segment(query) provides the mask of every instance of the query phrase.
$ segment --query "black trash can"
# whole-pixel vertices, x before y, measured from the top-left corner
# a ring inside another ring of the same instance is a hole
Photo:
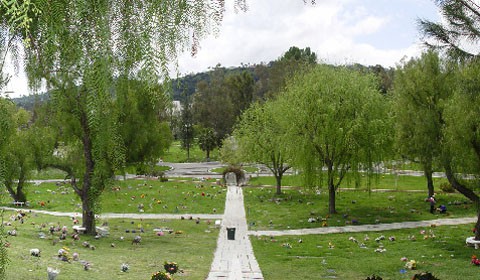
[[[227,228],[227,239],[230,240],[235,240],[235,234],[236,228]]]

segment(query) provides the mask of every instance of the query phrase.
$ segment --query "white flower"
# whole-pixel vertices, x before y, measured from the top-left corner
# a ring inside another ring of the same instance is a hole
[[[121,271],[123,272],[127,272],[129,268],[129,265],[125,263],[122,263],[121,267]]]
[[[32,249],[30,249],[30,252],[31,256],[40,257],[40,249],[36,248]]]
[[[50,267],[47,268],[48,280],[55,280],[57,276],[60,272],[61,271]]]

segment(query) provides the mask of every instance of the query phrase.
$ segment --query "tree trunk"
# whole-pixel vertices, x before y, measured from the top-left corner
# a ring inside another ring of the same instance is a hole
[[[19,179],[17,184],[15,200],[16,201],[25,203],[27,201],[26,196],[26,195],[23,190],[26,179],[26,177],[25,166],[22,164],[20,171]]]
[[[276,194],[279,195],[282,193],[281,188],[282,175],[283,175],[282,173],[278,172],[279,173],[275,173],[276,183]]]
[[[334,184],[329,184],[328,189],[329,187],[329,212],[330,214],[334,214],[336,213],[336,209],[335,202],[336,202],[335,198],[336,192],[335,194],[335,189],[333,185]]]
[[[19,188],[17,185],[17,191],[15,197],[14,195],[14,200],[18,202],[24,202],[24,204],[27,200],[26,195],[23,190],[23,188]]]
[[[332,164],[328,164],[328,174],[327,176],[329,196],[329,212],[330,214],[334,214],[336,213],[336,209],[335,202],[336,202],[335,197],[336,193],[335,192],[334,177],[333,166]]]
[[[8,182],[5,183],[5,186],[12,199],[17,202],[23,202],[25,203],[27,201],[25,192],[23,190],[24,182],[25,181],[20,178],[18,184],[17,182],[16,189],[13,185],[13,183],[12,181]]]
[[[480,240],[480,209],[478,209],[477,212],[477,221],[475,225],[474,232],[475,230],[475,240]],[[478,208],[478,205],[477,206]]]
[[[91,204],[89,197],[88,199],[88,194],[85,193],[82,197],[82,226],[86,229],[85,232],[86,234],[95,235],[96,231],[95,224],[95,215],[93,210],[90,204]]]
[[[19,202],[26,202],[26,196],[21,187],[19,190],[18,185],[17,186],[17,191],[14,190],[11,186],[7,185],[6,184],[6,188],[10,195],[13,200]]]
[[[432,179],[433,172],[432,168],[429,168],[425,167],[424,170],[424,176],[426,177],[427,183],[428,193],[428,197],[432,197],[434,194],[434,190],[433,177]]]
[[[450,163],[447,159],[444,163],[444,167],[446,176],[448,180],[452,186],[454,188],[462,194],[473,202],[477,210],[477,221],[474,228],[475,232],[475,240],[480,240],[480,197],[474,192],[473,191],[456,180],[453,170],[451,168]]]
[[[79,194],[82,201],[82,224],[85,229],[85,233],[89,234],[94,235],[96,231],[95,226],[95,215],[93,209],[93,203],[96,197],[91,197],[90,192],[92,185],[92,177],[94,173],[95,167],[95,163],[92,152],[93,146],[90,131],[88,124],[86,115],[83,113],[81,120],[81,124],[83,132],[82,140],[83,146],[83,151],[85,159],[85,170],[82,188]]]

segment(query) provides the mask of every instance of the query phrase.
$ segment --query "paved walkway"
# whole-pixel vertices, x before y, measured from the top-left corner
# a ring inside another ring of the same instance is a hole
[[[327,227],[303,229],[270,231],[249,231],[247,234],[255,236],[271,236],[294,235],[323,234],[354,232],[361,232],[382,231],[400,229],[416,228],[425,227],[429,227],[432,225],[438,226],[451,225],[456,225],[474,223],[477,221],[477,217],[467,217],[463,218],[452,218],[429,220],[406,222],[379,224],[373,224],[337,227]]]
[[[263,279],[263,275],[255,258],[250,240],[247,234],[247,225],[243,200],[243,191],[241,187],[235,186],[228,186],[225,207],[225,211],[217,243],[217,247],[214,256],[210,271],[207,280],[228,279],[228,280],[253,279]],[[234,240],[227,239],[227,228],[235,228],[235,233]]]
[[[181,219],[182,217],[187,218],[191,217],[194,219],[198,218],[203,219],[218,220],[223,218],[223,214],[159,214],[137,213],[103,213],[97,216],[98,218],[109,219],[117,218],[140,219]],[[60,212],[54,211],[40,210],[25,208],[1,207],[1,209],[16,211],[19,210],[27,210],[33,213],[45,214],[47,215],[67,217],[81,217],[82,213],[76,212]]]

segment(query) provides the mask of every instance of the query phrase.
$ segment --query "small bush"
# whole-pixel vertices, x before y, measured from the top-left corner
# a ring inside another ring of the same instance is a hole
[[[241,185],[244,181],[245,183],[245,173],[241,167],[237,166],[228,166],[223,172],[223,178],[224,182],[226,182],[225,178],[226,174],[231,172],[235,173],[238,186],[239,185]]]
[[[412,280],[441,280],[437,278],[432,274],[428,272],[422,272],[424,273],[419,273],[414,275],[412,278]]]
[[[455,190],[449,182],[445,181],[444,181],[440,183],[439,187],[443,192],[450,193],[454,193],[455,191]]]
[[[165,182],[169,180],[165,177],[165,171],[162,169],[165,167],[154,165],[140,164],[136,166],[136,171],[137,175],[142,175],[146,176],[157,177],[160,181]]]
[[[373,275],[368,277],[364,280],[381,280],[383,279],[379,276],[376,276],[375,274]]]

